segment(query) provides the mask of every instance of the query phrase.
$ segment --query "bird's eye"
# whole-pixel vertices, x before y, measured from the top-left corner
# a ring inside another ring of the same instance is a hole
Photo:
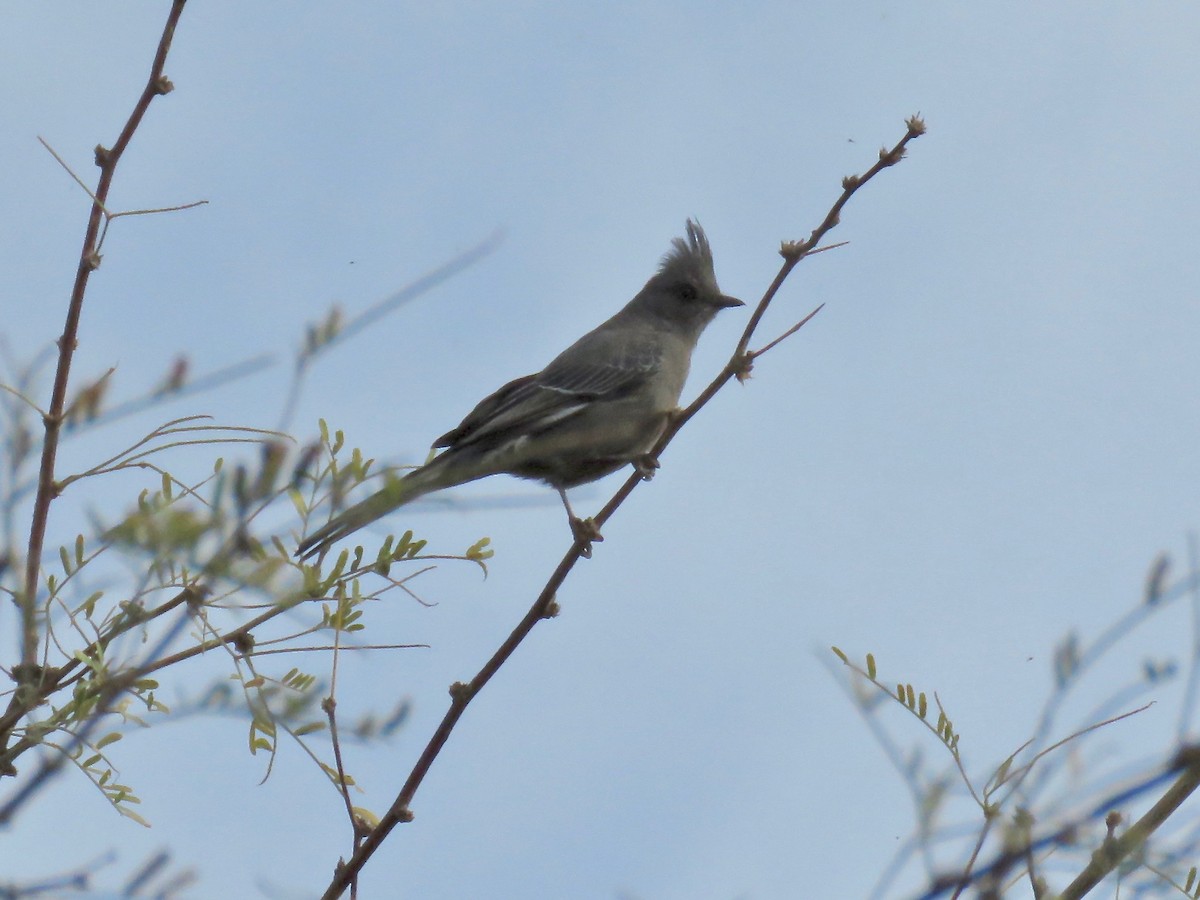
[[[678,287],[679,296],[684,300],[691,301],[696,299],[698,295],[696,287],[689,283],[681,283]]]

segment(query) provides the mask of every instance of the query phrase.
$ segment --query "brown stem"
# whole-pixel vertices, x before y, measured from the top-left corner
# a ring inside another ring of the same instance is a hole
[[[173,87],[163,74],[166,57],[186,0],[174,0],[162,34],[147,83],[112,149],[97,146],[95,160],[101,171],[86,230],[63,332],[57,343],[59,352],[50,405],[44,417],[45,433],[28,545],[24,589],[18,600],[22,623],[21,658],[26,685],[41,680],[35,676],[39,638],[37,611],[37,594],[42,556],[50,506],[60,490],[55,480],[56,453],[63,424],[71,362],[76,345],[83,302],[90,274],[100,264],[97,243],[105,213],[104,209],[117,164],[155,96],[169,92]],[[23,691],[17,690],[10,704],[10,711],[21,704]],[[6,746],[6,732],[0,739]]]
[[[521,621],[469,683],[451,685],[451,704],[395,799],[372,832],[354,851],[349,860],[339,864],[321,900],[337,900],[347,889],[356,884],[359,873],[396,825],[411,820],[410,802],[468,705],[516,649],[541,619],[557,614],[556,593],[588,547],[585,538],[578,538],[557,567]],[[783,250],[784,264],[755,310],[729,362],[692,404],[672,418],[650,455],[657,456],[687,421],[731,379],[746,372],[748,346],[756,328],[770,302],[789,273],[837,222],[840,210],[859,187],[883,169],[899,161],[908,142],[924,132],[924,125],[918,117],[908,119],[908,132],[892,150],[881,151],[879,161],[865,175],[844,179],[842,194],[821,223],[804,242],[785,244]],[[594,518],[597,527],[603,525],[644,478],[635,471]]]

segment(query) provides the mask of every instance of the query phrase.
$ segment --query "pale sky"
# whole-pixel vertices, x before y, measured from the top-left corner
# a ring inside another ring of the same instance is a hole
[[[268,352],[276,364],[251,378],[102,428],[64,449],[64,472],[108,455],[166,418],[198,413],[265,428],[277,424],[303,328],[338,302],[351,316],[499,230],[494,253],[323,357],[309,378],[291,430],[308,440],[323,416],[372,457],[408,464],[499,384],[536,370],[637,292],[690,215],[706,226],[723,291],[756,302],[777,270],[779,241],[806,236],[837,197],[843,175],[865,171],[918,111],[930,127],[902,163],[859,192],[830,238],[850,245],[802,263],[760,329],[760,345],[822,302],[825,310],[690,423],[560,592],[561,616],[538,629],[473,704],[413,803],[416,821],[397,830],[363,874],[362,897],[704,900],[866,897],[914,824],[910,795],[831,672],[828,645],[878,657],[883,676],[937,692],[953,715],[967,767],[980,780],[1030,735],[1053,682],[1053,647],[1073,628],[1087,640],[1137,604],[1153,557],[1166,549],[1186,568],[1187,534],[1200,523],[1197,395],[1200,9],[1195,3],[666,3],[353,4],[193,2],[185,11],[166,70],[177,90],[153,105],[118,173],[112,205],[123,210],[209,200],[202,209],[117,222],[89,291],[74,372],[92,379],[113,365],[117,400],[154,384],[181,350],[201,374]],[[191,897],[315,897],[351,841],[340,801],[304,754],[285,741],[270,781],[246,748],[244,720],[191,718],[129,735],[114,752],[152,830],[121,820],[79,775],[67,774],[2,837],[2,879],[36,878],[118,850],[110,879],[161,847],[202,876]],[[35,140],[40,134],[91,183],[93,145],[112,142],[143,84],[168,4],[59,4],[10,7],[1,30],[4,335],[17,360],[31,358],[59,335],[89,201]],[[454,492],[455,508],[415,505],[385,521],[454,553],[489,535],[496,551],[486,581],[466,565],[444,565],[418,582],[429,609],[397,596],[369,610],[371,640],[432,646],[345,659],[338,708],[346,716],[411,700],[411,720],[389,743],[347,748],[360,805],[382,814],[445,708],[449,682],[470,677],[520,618],[571,542],[552,490],[498,477]],[[1180,603],[1116,651],[1055,734],[1063,737],[1153,658],[1187,660],[1191,621]],[[1096,747],[1131,766],[1168,747],[1180,709],[1177,686],[1168,683],[1126,704],[1159,701],[1135,721],[1110,728]],[[123,510],[149,482],[130,477],[83,488],[57,508],[48,547],[74,537],[71,509]],[[688,401],[725,362],[748,313],[734,310],[709,327],[694,359]],[[165,676],[161,696],[178,704],[224,665],[219,659]],[[897,710],[884,720],[897,744],[938,760],[938,743]],[[620,483],[617,476],[572,495],[580,512],[598,510]],[[925,882],[916,862],[883,895],[905,897]],[[329,660],[314,656],[291,663],[325,675]]]

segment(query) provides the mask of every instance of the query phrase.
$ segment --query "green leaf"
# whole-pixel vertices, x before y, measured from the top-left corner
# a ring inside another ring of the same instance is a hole
[[[150,823],[140,815],[133,811],[119,805],[116,807],[120,814],[147,828],[151,827]]]
[[[302,518],[308,515],[309,510],[305,501],[299,490],[295,488],[289,488],[287,494],[298,514]]]
[[[95,606],[98,601],[103,595],[104,591],[96,591],[87,598],[75,611],[77,614],[82,612],[87,618],[93,618],[95,611]]]
[[[466,558],[472,560],[480,561],[489,559],[494,556],[494,550],[486,549],[490,543],[490,537],[484,537],[471,546],[466,552]]]

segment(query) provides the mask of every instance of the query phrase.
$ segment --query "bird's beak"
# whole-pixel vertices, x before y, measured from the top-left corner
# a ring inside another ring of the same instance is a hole
[[[731,308],[745,305],[743,301],[739,299],[724,295],[719,295],[714,302],[720,308]]]

